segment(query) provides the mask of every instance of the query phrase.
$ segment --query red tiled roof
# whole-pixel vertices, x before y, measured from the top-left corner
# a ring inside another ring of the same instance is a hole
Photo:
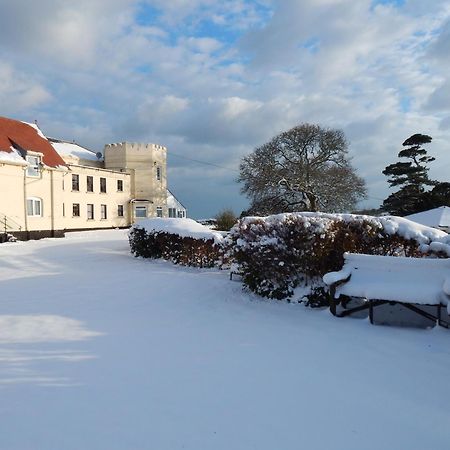
[[[46,165],[51,167],[64,166],[66,165],[64,161],[52,146],[48,140],[39,135],[37,130],[33,126],[16,120],[0,117],[0,151],[11,152],[11,146],[28,151],[39,152],[43,154],[43,158],[42,162]]]

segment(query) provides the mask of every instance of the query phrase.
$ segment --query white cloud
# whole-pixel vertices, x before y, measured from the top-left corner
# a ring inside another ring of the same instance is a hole
[[[0,61],[0,103],[2,106],[2,114],[20,114],[22,111],[31,109],[47,103],[52,99],[50,92],[38,81],[34,80],[31,74],[26,73],[22,73],[16,70],[9,64]]]
[[[301,122],[316,122],[326,126],[344,128],[351,141],[354,163],[369,182],[372,196],[382,198],[387,195],[387,184],[381,174],[382,167],[395,160],[401,142],[415,131],[433,135],[433,152],[442,163],[450,159],[439,150],[450,137],[449,114],[449,50],[450,10],[444,0],[436,0],[425,7],[419,0],[408,0],[403,6],[383,4],[374,5],[371,0],[261,0],[257,1],[171,0],[83,0],[77,3],[60,0],[44,0],[37,2],[0,0],[2,11],[0,19],[0,99],[7,107],[4,112],[27,120],[38,119],[53,136],[79,140],[98,149],[106,142],[120,140],[142,140],[164,144],[176,153],[236,168],[240,157],[276,134]],[[210,167],[212,177],[217,179],[217,189],[192,189],[192,179],[203,179],[205,168],[197,164],[173,160],[177,171],[174,183],[186,192],[187,186],[203,198],[182,199],[188,204],[198,202],[220,210],[213,197],[223,198],[221,190],[233,184],[234,175]],[[233,186],[228,196],[235,196],[239,186]],[[182,172],[183,163],[189,168],[189,173]],[[445,173],[433,168],[436,174],[445,177]]]

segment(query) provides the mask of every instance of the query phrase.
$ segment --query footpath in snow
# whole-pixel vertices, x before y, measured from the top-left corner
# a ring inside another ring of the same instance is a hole
[[[450,335],[447,329],[424,330],[370,326],[366,320],[333,318],[328,311],[307,310],[302,305],[263,300],[243,291],[239,282],[229,280],[226,272],[178,267],[165,262],[136,259],[130,253],[125,231],[71,233],[64,239],[0,244],[0,450],[137,450],[154,449],[275,450],[300,449],[311,450],[448,449],[450,440],[450,408],[446,391],[450,377]]]

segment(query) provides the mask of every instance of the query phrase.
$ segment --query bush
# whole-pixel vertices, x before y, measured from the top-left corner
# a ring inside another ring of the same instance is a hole
[[[262,296],[278,299],[291,297],[299,284],[308,284],[313,287],[313,298],[320,298],[320,291],[314,292],[314,287],[323,286],[322,278],[325,273],[338,270],[343,266],[344,252],[387,255],[423,256],[419,249],[420,241],[411,238],[407,239],[389,229],[389,234],[381,221],[366,216],[335,215],[315,213],[295,213],[270,216],[266,218],[244,218],[232,229],[228,238],[229,254],[242,276],[243,283],[252,291]],[[316,301],[311,299],[311,304]]]
[[[310,293],[304,296],[305,300],[303,301],[306,306],[313,308],[320,308],[329,306],[329,299],[327,290],[322,286],[316,286],[311,289]]]
[[[222,246],[211,239],[198,239],[191,237],[182,237],[176,234],[158,231],[147,231],[143,228],[135,227],[130,230],[129,236],[129,240],[131,252],[137,257],[152,258],[156,259],[161,258],[170,261],[175,264],[198,267],[213,267],[221,264],[223,253]]]
[[[236,223],[238,219],[237,217],[231,209],[225,209],[215,216],[216,224],[215,223],[215,228],[216,230],[225,231],[229,231]]]

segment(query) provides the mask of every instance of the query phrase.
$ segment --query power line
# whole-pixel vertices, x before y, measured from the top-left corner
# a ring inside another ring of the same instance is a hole
[[[174,153],[170,151],[168,154],[173,156],[178,157],[183,159],[201,164],[207,165],[223,169],[235,172],[240,172],[236,169],[234,169],[216,164],[195,159],[190,158],[180,155]]]
[[[190,161],[205,165],[213,166],[214,167],[223,169],[239,173],[238,169],[234,169],[216,164],[191,158],[189,158],[185,156],[174,153],[172,151],[168,151],[167,153],[173,156],[184,159]],[[367,196],[366,198],[374,200],[383,201],[384,199],[379,198],[371,196]]]

